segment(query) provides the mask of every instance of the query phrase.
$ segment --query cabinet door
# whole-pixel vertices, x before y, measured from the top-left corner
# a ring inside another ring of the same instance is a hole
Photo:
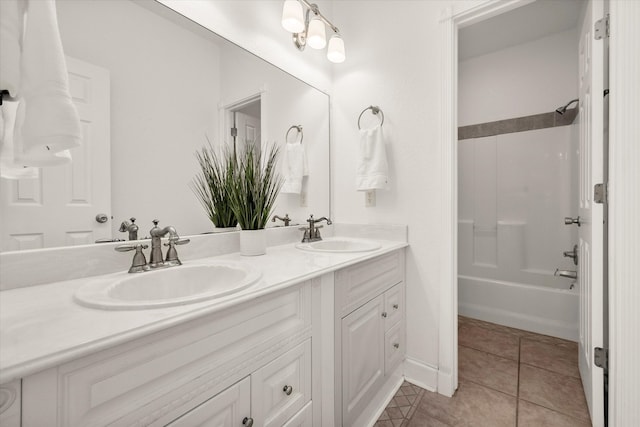
[[[257,425],[268,427],[279,427],[304,407],[305,404],[311,400],[311,340],[309,339],[274,360],[251,375],[252,383],[252,412]]]
[[[245,418],[249,419],[250,415],[250,378],[247,377],[224,391],[218,394],[172,422],[167,426],[176,427],[192,427],[196,426],[211,427],[241,427]]]
[[[382,315],[384,309],[383,296],[380,295],[342,319],[342,391],[343,395],[342,410],[342,424],[346,426],[351,425],[357,416],[362,412],[384,381],[384,319]]]

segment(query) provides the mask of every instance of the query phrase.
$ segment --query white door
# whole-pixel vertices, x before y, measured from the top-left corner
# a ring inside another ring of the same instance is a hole
[[[579,368],[593,426],[604,426],[604,403],[603,370],[594,365],[594,347],[603,347],[603,205],[594,202],[594,185],[603,182],[603,97],[604,59],[603,40],[594,40],[594,23],[604,16],[603,0],[590,0],[586,6],[587,10],[581,29],[579,47],[579,117],[580,139],[579,157],[580,201],[579,212],[581,223],[579,229],[579,263],[578,280],[580,296],[579,339]]]
[[[238,111],[236,113],[237,140],[238,147],[242,147],[243,150],[250,145],[255,144],[258,149],[260,149],[260,118]]]
[[[343,395],[342,410],[342,425],[351,426],[356,419],[370,402],[372,397],[379,391],[384,379],[384,318],[382,314],[384,310],[383,296],[381,295],[357,309],[342,320],[342,391]]]
[[[1,180],[2,251],[45,248],[93,243],[96,239],[111,238],[110,119],[110,78],[108,70],[74,59],[67,57],[70,93],[79,113],[83,135],[82,145],[71,150],[72,160],[71,164],[55,167],[41,168],[39,179]],[[96,221],[97,214],[106,214],[108,221],[103,224]]]

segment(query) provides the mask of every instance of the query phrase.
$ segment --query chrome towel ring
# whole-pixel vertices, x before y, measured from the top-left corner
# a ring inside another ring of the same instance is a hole
[[[298,133],[300,136],[300,144],[302,144],[303,138],[304,137],[303,133],[303,129],[302,125],[292,125],[288,130],[285,136],[285,143],[288,143],[288,137],[291,130],[296,129]]]
[[[370,109],[374,115],[378,116],[380,119],[380,126],[382,126],[384,122],[384,115],[381,109],[377,106],[375,106],[371,105],[363,110],[360,114],[358,118],[358,129],[361,130],[361,127],[360,122],[363,115],[366,111]]]

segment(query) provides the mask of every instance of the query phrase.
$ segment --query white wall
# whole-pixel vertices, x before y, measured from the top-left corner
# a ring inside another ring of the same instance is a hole
[[[459,125],[463,126],[550,112],[578,97],[577,67],[578,61],[577,30],[573,29],[484,55],[468,59],[459,63],[459,84],[458,88],[459,110]]]
[[[409,225],[409,239],[406,265],[407,295],[407,356],[419,367],[422,384],[435,389],[438,363],[439,305],[439,288],[451,285],[443,281],[440,244],[450,238],[441,232],[441,217],[440,154],[438,138],[439,76],[439,21],[442,10],[448,7],[464,8],[481,2],[445,1],[377,1],[365,3],[352,0],[343,0],[334,2],[334,14],[345,40],[347,51],[347,61],[334,68],[332,131],[332,161],[334,209],[336,221],[351,223],[400,223]],[[355,191],[355,159],[357,140],[357,119],[362,109],[372,104],[380,106],[385,115],[384,129],[390,166],[390,191],[377,191],[377,205],[371,208],[364,207],[364,195]]]

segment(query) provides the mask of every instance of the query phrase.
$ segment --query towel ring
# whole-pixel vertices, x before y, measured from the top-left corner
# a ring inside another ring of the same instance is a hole
[[[360,114],[358,118],[358,129],[361,130],[361,127],[360,122],[363,115],[366,111],[370,109],[374,115],[378,116],[379,113],[380,117],[380,126],[382,126],[384,122],[384,115],[382,110],[377,106],[375,106],[371,105],[363,110]]]
[[[11,99],[10,94],[8,90],[0,90],[0,106],[3,105],[3,98],[4,100],[6,95],[6,99],[9,100]]]
[[[292,125],[288,130],[285,137],[285,143],[288,143],[288,136],[291,131],[291,130],[296,129],[298,133],[300,136],[300,144],[302,144],[303,138],[304,137],[303,133],[303,129],[302,125]]]

